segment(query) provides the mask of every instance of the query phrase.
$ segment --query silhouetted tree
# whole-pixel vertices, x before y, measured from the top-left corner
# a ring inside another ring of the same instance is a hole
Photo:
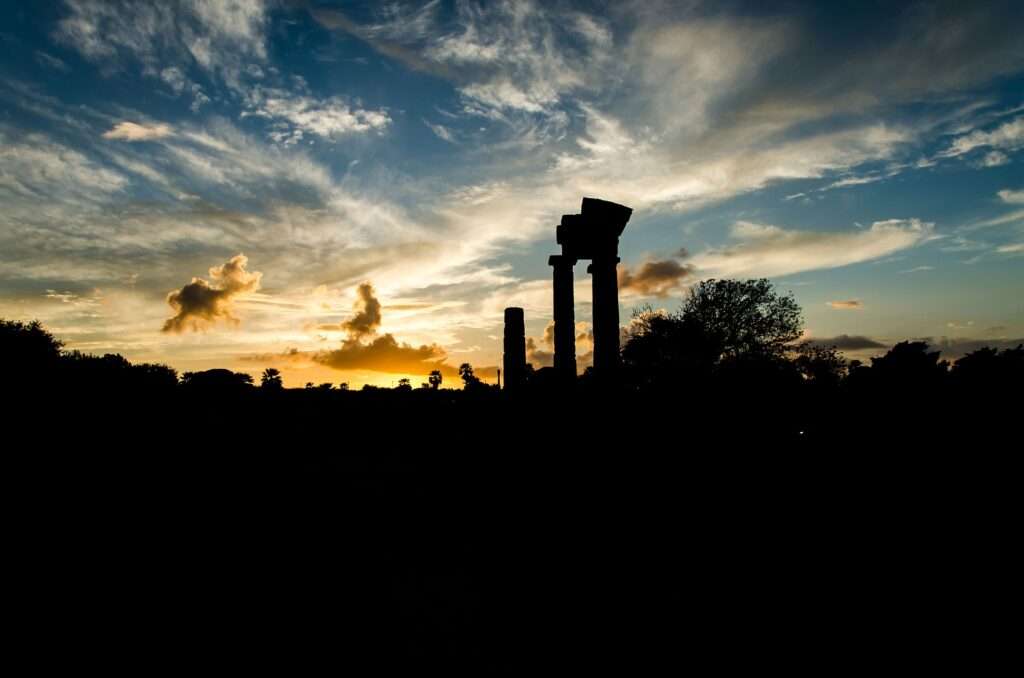
[[[846,371],[846,362],[839,353],[835,346],[826,347],[809,342],[803,342],[795,348],[794,365],[804,379],[815,385],[833,387],[839,384]]]
[[[178,374],[174,369],[166,365],[153,363],[144,363],[131,366],[134,381],[141,387],[147,389],[158,389],[167,390],[172,389],[178,385]]]
[[[429,373],[428,379],[428,383],[430,387],[435,390],[439,388],[442,383],[443,379],[441,372],[438,370],[434,370]]]
[[[283,382],[280,371],[275,368],[268,368],[262,373],[261,380],[261,387],[269,391],[272,390],[281,390],[283,387]]]
[[[465,389],[471,389],[481,385],[480,379],[475,375],[471,364],[467,363],[462,363],[459,367],[459,374],[464,384]]]
[[[398,382],[396,389],[402,391],[408,391],[412,390],[410,379],[406,378],[401,378]]]
[[[776,293],[769,279],[745,280],[711,280],[701,282],[691,289],[676,317],[683,321],[695,324],[719,351],[723,358],[745,355],[766,356],[782,356],[790,344],[800,337],[802,328],[801,309],[791,294],[781,295]]]
[[[15,321],[0,320],[0,353],[4,358],[4,380],[18,383],[29,382],[37,382],[47,379],[58,365],[61,357],[62,342],[55,338],[36,320],[26,323]]]
[[[347,391],[349,390],[349,386],[348,382],[342,382],[338,384],[338,389],[342,391]]]
[[[322,391],[329,391],[333,390],[333,384],[329,382],[324,382],[317,385],[317,390]]]
[[[181,386],[192,389],[213,390],[236,390],[248,388],[253,385],[253,377],[246,373],[239,373],[224,369],[212,369],[204,371],[184,373],[181,377]]]
[[[102,389],[113,395],[127,395],[131,393],[155,393],[172,391],[178,384],[178,376],[175,370],[165,365],[148,363],[134,365],[120,354],[91,355],[75,350],[66,352],[60,358],[60,372],[65,388],[78,389],[88,388],[92,390]]]
[[[1015,386],[1019,387],[1024,381],[1024,345],[1019,345],[1015,348],[1001,350],[985,347],[965,355],[955,362],[950,371],[950,376],[957,387],[974,390],[981,389],[1002,389]]]
[[[731,380],[776,379],[790,380],[793,368],[786,359],[787,348],[801,335],[802,320],[800,309],[792,295],[777,295],[768,279],[742,281],[728,280],[706,280],[693,287],[676,313],[658,312],[646,307],[635,312],[622,351],[625,378],[636,388],[673,388],[684,382],[692,384],[708,379],[716,373]]]
[[[929,345],[922,341],[904,341],[893,346],[884,356],[872,358],[871,373],[874,379],[883,381],[890,385],[905,385],[928,386],[933,385],[948,373],[948,361],[939,361],[940,351],[929,351]]]

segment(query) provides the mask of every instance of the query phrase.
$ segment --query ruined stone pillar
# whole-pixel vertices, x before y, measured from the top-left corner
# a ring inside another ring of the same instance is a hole
[[[554,350],[554,368],[559,374],[569,377],[575,377],[576,373],[573,266],[576,260],[564,255],[551,255],[548,262],[553,269]]]
[[[617,265],[619,258],[614,254],[610,255],[603,253],[594,258],[587,270],[592,274],[594,353],[594,369],[599,374],[607,374],[615,371],[619,362],[619,319],[617,273]]]
[[[525,381],[526,366],[524,309],[517,307],[509,307],[504,310],[504,329],[503,364],[506,390],[515,390],[521,387]]]

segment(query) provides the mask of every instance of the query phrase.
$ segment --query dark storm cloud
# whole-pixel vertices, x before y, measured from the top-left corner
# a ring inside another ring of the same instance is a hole
[[[167,319],[162,329],[163,332],[179,333],[189,329],[198,331],[219,319],[223,319],[237,323],[238,319],[232,313],[232,301],[240,295],[256,291],[260,288],[262,273],[245,271],[249,259],[243,254],[238,254],[223,265],[209,268],[210,281],[195,276],[192,281],[181,288],[168,294],[167,303],[177,312],[174,317]]]

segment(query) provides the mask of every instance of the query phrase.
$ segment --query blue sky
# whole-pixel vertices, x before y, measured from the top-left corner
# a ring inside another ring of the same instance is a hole
[[[0,316],[41,319],[74,348],[168,363],[182,370],[221,366],[254,371],[278,365],[291,385],[313,380],[388,383],[405,374],[421,379],[428,366],[499,364],[502,308],[525,306],[534,363],[549,361],[550,282],[547,255],[556,251],[553,225],[588,195],[620,202],[636,210],[621,243],[622,318],[644,303],[673,310],[690,284],[707,277],[770,277],[802,303],[809,337],[834,341],[859,358],[904,339],[929,337],[951,357],[980,343],[1008,344],[1024,335],[1024,41],[1021,3],[629,3],[511,2],[347,3],[239,0],[136,2],[69,0],[49,3],[4,2],[0,89]],[[588,353],[589,279],[582,264],[576,268],[580,355]]]

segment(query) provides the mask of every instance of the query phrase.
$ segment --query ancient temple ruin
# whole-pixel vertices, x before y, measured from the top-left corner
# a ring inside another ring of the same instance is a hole
[[[561,247],[561,253],[548,257],[553,275],[554,354],[554,371],[566,378],[576,377],[574,294],[574,266],[580,260],[591,260],[587,270],[592,276],[593,329],[594,339],[594,370],[599,375],[607,375],[614,372],[619,362],[619,319],[617,274],[618,254],[618,240],[631,216],[633,209],[609,201],[584,197],[580,213],[563,215],[556,229],[556,241]],[[521,336],[522,309],[507,309],[506,314],[505,355],[506,375],[511,364],[513,370],[517,370],[522,338],[510,352],[509,310],[513,311],[512,319],[517,326],[511,330],[511,335]],[[523,365],[525,376],[525,355]]]
[[[619,317],[617,271],[618,258],[618,240],[631,216],[633,209],[608,201],[584,197],[582,201],[581,213],[564,215],[556,230],[556,241],[562,248],[561,255],[551,255],[549,262],[553,270],[553,292],[555,367],[557,372],[576,376],[574,299],[573,294],[573,267],[580,259],[591,260],[587,270],[592,276],[592,289],[594,349],[594,369],[599,374],[612,372],[619,364]]]

